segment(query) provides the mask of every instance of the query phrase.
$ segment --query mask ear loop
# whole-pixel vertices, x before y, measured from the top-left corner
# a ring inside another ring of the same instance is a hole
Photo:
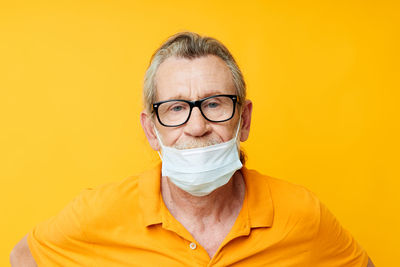
[[[154,125],[153,128],[156,134],[157,140],[159,141],[161,148],[164,146],[162,143],[161,139],[156,128],[155,127]],[[157,152],[162,162],[162,156],[159,150]]]
[[[238,135],[239,131],[241,128],[242,116],[242,112],[240,112],[239,115],[239,120],[237,129],[235,137],[236,141],[236,146],[239,158],[240,158],[241,151],[240,148],[240,137],[238,140]]]
[[[237,139],[241,124],[241,118],[240,116],[239,120],[236,132],[235,137],[235,139]]]
[[[238,139],[238,134],[241,127],[240,128],[241,124],[241,117],[240,115],[239,120],[235,136],[235,140],[237,151],[239,155],[240,158],[240,139]]]

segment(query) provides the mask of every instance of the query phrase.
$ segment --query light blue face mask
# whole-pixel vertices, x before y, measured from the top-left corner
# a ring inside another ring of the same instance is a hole
[[[209,146],[182,150],[170,147],[164,146],[158,134],[157,130],[155,130],[157,137],[162,149],[162,156],[160,155],[162,162],[162,176],[167,176],[178,187],[194,196],[204,196],[209,194],[216,189],[226,184],[237,170],[243,167],[239,157],[238,144],[237,139],[240,127],[240,119],[236,132],[235,137],[226,142]]]

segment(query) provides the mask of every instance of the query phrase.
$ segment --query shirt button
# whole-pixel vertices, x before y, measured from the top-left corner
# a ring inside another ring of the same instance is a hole
[[[193,242],[192,243],[191,242],[189,246],[192,250],[196,249],[197,245]]]

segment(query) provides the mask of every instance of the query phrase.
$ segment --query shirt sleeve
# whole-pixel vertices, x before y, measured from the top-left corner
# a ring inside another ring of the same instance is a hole
[[[83,228],[85,217],[88,209],[87,200],[87,195],[91,189],[86,189],[74,199],[57,215],[35,226],[28,234],[28,244],[32,254],[38,266],[94,266],[88,260],[88,256],[91,244],[87,240]]]
[[[312,261],[314,262],[311,266],[322,266],[327,267],[331,266],[366,267],[368,260],[368,256],[364,249],[360,246],[347,230],[343,228],[331,212],[320,202],[320,219],[319,228],[315,240]]]

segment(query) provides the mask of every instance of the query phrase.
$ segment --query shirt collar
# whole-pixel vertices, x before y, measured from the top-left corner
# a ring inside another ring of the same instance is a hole
[[[242,207],[242,208],[247,208],[248,219],[251,228],[264,227],[271,227],[273,222],[274,214],[274,210],[273,203],[267,177],[245,167],[241,169],[246,185],[246,192],[244,204],[247,203],[247,207]],[[161,209],[162,199],[160,188],[162,162],[160,163],[151,170],[140,175],[139,180],[139,200],[144,222],[146,226],[162,223],[162,213]]]
[[[161,205],[162,198],[160,189],[161,173],[161,162],[149,171],[144,173],[139,176],[139,201],[144,222],[146,226],[157,224],[162,222]]]
[[[248,213],[250,225],[251,228],[264,227],[271,227],[273,223],[274,215],[274,208],[269,184],[268,183],[268,177],[257,172],[253,170],[250,170],[245,167],[241,169],[245,182],[246,186],[246,196]]]

